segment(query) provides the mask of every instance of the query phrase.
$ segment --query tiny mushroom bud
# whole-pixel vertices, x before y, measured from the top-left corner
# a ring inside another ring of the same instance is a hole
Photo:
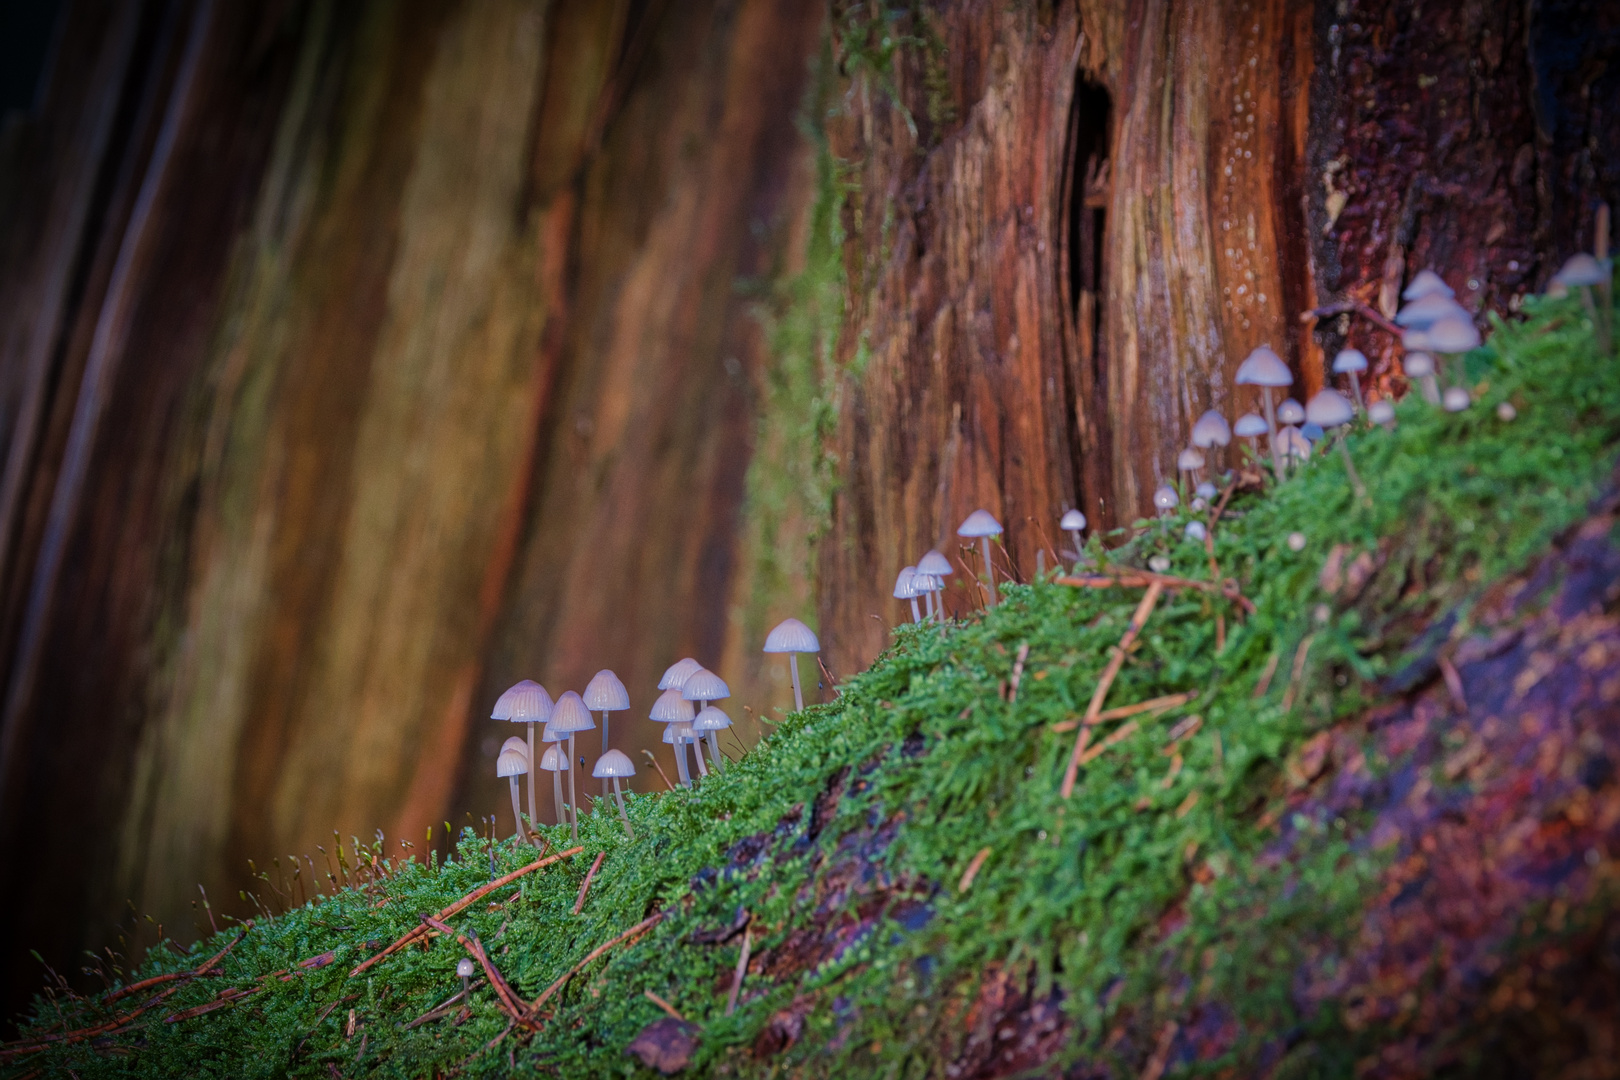
[[[1387,428],[1392,427],[1395,419],[1395,410],[1392,402],[1387,399],[1381,399],[1372,403],[1368,408],[1368,414],[1369,420]]]
[[[930,599],[931,614],[943,622],[942,592],[944,585],[943,579],[954,573],[954,568],[947,557],[936,549],[931,549],[922,556],[917,565],[917,573],[926,575],[930,578],[928,595]]]
[[[1358,410],[1365,412],[1365,404],[1359,382],[1359,374],[1368,370],[1368,361],[1364,353],[1359,350],[1351,348],[1342,350],[1336,356],[1331,369],[1336,374],[1348,374],[1354,397]]]
[[[1517,411],[1514,405],[1509,401],[1504,400],[1497,405],[1496,414],[1499,420],[1505,423],[1514,421],[1517,416]]]
[[[599,758],[594,767],[592,775],[605,781],[611,780],[612,789],[627,836],[634,839],[634,832],[627,815],[621,785],[621,780],[635,775],[635,768],[629,757],[616,749],[610,749]]]
[[[796,663],[796,653],[819,653],[819,641],[815,633],[802,621],[789,617],[774,628],[767,637],[763,652],[786,654],[794,697],[796,711],[802,711],[804,707],[800,681]]]
[[[463,957],[457,963],[456,972],[462,983],[461,1000],[466,1003],[470,990],[470,980],[477,970],[476,965],[470,957]]]
[[[1296,427],[1290,425],[1282,427],[1274,439],[1274,444],[1286,460],[1296,463],[1305,461],[1310,457],[1312,450],[1311,444]]]
[[[989,537],[1000,535],[1003,531],[1002,526],[993,516],[981,508],[971,513],[958,528],[957,535],[970,540],[980,539],[985,572],[985,583],[989,593],[988,604],[993,607],[996,602],[993,565],[991,561]]]
[[[1289,398],[1280,403],[1277,407],[1276,414],[1278,422],[1283,425],[1297,426],[1306,420],[1304,407],[1296,400]]]
[[[1189,447],[1179,452],[1177,464],[1178,471],[1191,474],[1194,481],[1198,480],[1197,473],[1205,466],[1205,455],[1195,447]]]
[[[1167,556],[1160,554],[1156,554],[1148,559],[1149,569],[1155,573],[1165,573],[1170,569],[1171,561]]]
[[[915,578],[917,571],[916,566],[906,566],[897,577],[893,593],[894,598],[909,600],[914,623],[921,622],[921,617],[916,601],[918,591],[915,586]]]
[[[1324,389],[1311,398],[1306,408],[1307,419],[1325,429],[1338,427],[1348,424],[1354,417],[1354,410],[1348,399],[1333,389]],[[1340,437],[1337,441],[1350,482],[1358,497],[1365,501],[1368,497],[1367,491],[1354,467],[1345,438]]]
[[[1060,521],[1060,528],[1069,533],[1074,544],[1075,560],[1075,566],[1079,565],[1083,558],[1083,548],[1081,538],[1081,532],[1086,528],[1087,520],[1084,514],[1077,509],[1070,509],[1065,512]]]
[[[582,695],[582,699],[587,708],[594,712],[602,712],[602,749],[605,754],[609,748],[609,714],[613,711],[624,711],[630,708],[627,689],[612,670],[603,669],[592,678]],[[603,795],[607,793],[607,785],[603,784]]]
[[[1236,436],[1248,439],[1252,451],[1258,460],[1259,455],[1258,444],[1258,438],[1269,433],[1272,429],[1266,419],[1254,413],[1247,413],[1240,417],[1233,428]]]
[[[540,769],[550,772],[553,776],[554,796],[554,803],[558,825],[565,824],[566,817],[560,779],[560,772],[569,770],[569,760],[558,744],[554,742],[546,750],[540,760]]]
[[[1446,411],[1454,413],[1467,410],[1471,404],[1471,395],[1466,388],[1459,386],[1452,386],[1446,388],[1443,394],[1443,406]]]
[[[1190,440],[1193,446],[1203,449],[1228,446],[1232,436],[1232,432],[1225,419],[1218,411],[1211,409],[1202,414],[1193,427]]]
[[[1179,497],[1175,489],[1168,485],[1162,485],[1153,493],[1153,501],[1156,508],[1162,516],[1179,505]]]
[[[1440,405],[1440,394],[1435,374],[1433,357],[1428,353],[1423,351],[1407,352],[1404,358],[1403,365],[1406,376],[1410,379],[1415,378],[1419,380],[1425,400],[1432,405]]]
[[[1454,295],[1453,290],[1432,270],[1424,269],[1415,276],[1401,295],[1404,300],[1413,301],[1431,294],[1439,294],[1449,297]]]
[[[1289,549],[1297,553],[1303,551],[1308,541],[1302,532],[1295,531],[1290,533],[1286,539],[1286,542]]]
[[[568,690],[557,698],[551,719],[548,723],[548,730],[566,737],[568,741],[568,756],[571,762],[576,758],[575,737],[579,732],[594,729],[595,723],[589,710],[576,692]],[[577,841],[578,835],[578,806],[575,770],[569,769],[569,801],[572,823],[572,838]]]
[[[711,671],[703,669],[691,675],[681,693],[686,700],[707,705],[712,701],[728,698],[730,694],[728,685]],[[716,768],[724,772],[724,763],[719,753],[717,741],[711,738],[709,743]]]
[[[718,748],[717,732],[731,727],[731,722],[723,711],[712,705],[707,705],[699,711],[690,726],[695,736],[706,738],[713,760],[718,768],[723,769],[723,756]]]
[[[526,741],[529,760],[534,761],[536,752],[536,725],[543,725],[550,719],[554,704],[547,690],[538,683],[525,679],[513,685],[499,697],[492,711],[492,718],[527,724]],[[526,779],[528,808],[531,823],[538,823],[534,774],[531,770]]]
[[[1480,334],[1471,319],[1466,317],[1447,316],[1434,323],[1427,331],[1428,346],[1432,351],[1457,357],[1482,344]],[[1452,383],[1457,384],[1461,382],[1460,361],[1454,360],[1451,365],[1453,369]]]
[[[1207,500],[1214,500],[1218,494],[1218,490],[1213,482],[1205,481],[1198,484],[1195,490],[1195,495],[1200,498]]]
[[[520,804],[517,777],[529,773],[527,746],[523,738],[512,736],[505,741],[497,759],[497,777],[508,778],[517,838],[523,838],[523,822]]]
[[[1293,377],[1287,366],[1275,352],[1265,345],[1252,351],[1248,358],[1239,366],[1235,378],[1236,385],[1256,385],[1261,387],[1268,430],[1274,431],[1277,427],[1277,416],[1273,404],[1272,389],[1292,386]],[[1283,463],[1281,453],[1274,440],[1272,448],[1274,469],[1279,481],[1283,478]]]
[[[655,702],[649,715],[650,719],[665,725],[665,740],[674,747],[678,776],[683,786],[690,787],[691,783],[684,743],[672,741],[668,736],[673,725],[681,723],[689,723],[695,715],[697,709],[693,703],[684,699],[681,690],[672,687],[665,690]]]
[[[1194,520],[1187,523],[1184,533],[1185,538],[1191,541],[1200,542],[1204,541],[1207,535],[1207,531],[1206,527],[1202,521]]]

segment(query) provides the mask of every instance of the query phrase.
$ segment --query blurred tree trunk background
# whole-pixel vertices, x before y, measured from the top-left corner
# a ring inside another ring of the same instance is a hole
[[[38,981],[29,948],[69,973],[129,926],[127,900],[183,939],[195,933],[199,882],[218,908],[247,915],[248,866],[376,830],[420,844],[428,825],[497,808],[490,703],[510,681],[533,676],[558,693],[611,666],[629,684],[636,708],[615,732],[621,748],[657,745],[643,714],[664,665],[690,653],[727,676],[742,743],[783,704],[787,676],[757,654],[772,619],[814,615],[832,674],[862,667],[885,643],[893,574],[932,545],[955,557],[954,525],[981,504],[1008,524],[1001,572],[1026,578],[1071,504],[1105,528],[1132,521],[1204,407],[1233,408],[1231,373],[1252,346],[1270,342],[1311,389],[1346,341],[1374,357],[1376,385],[1402,389],[1394,341],[1359,315],[1300,313],[1350,299],[1383,309],[1412,272],[1433,264],[1472,309],[1507,311],[1574,249],[1591,247],[1593,203],[1620,194],[1620,15],[1601,3],[1464,4],[1443,10],[1384,0],[849,3],[841,0],[264,0],[67,0],[39,49],[40,77],[0,130],[0,826],[0,955],[9,1012]],[[958,580],[951,607],[977,602]]]

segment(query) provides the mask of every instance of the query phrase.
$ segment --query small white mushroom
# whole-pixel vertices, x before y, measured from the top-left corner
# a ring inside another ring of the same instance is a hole
[[[605,781],[611,781],[612,789],[627,836],[634,839],[634,832],[627,815],[621,784],[622,779],[635,776],[635,768],[629,757],[616,749],[610,749],[599,758],[594,767],[592,775]]]
[[[659,681],[656,688],[662,691],[673,688],[678,690],[683,686],[687,678],[694,672],[701,669],[702,665],[693,658],[683,658],[670,666],[665,672]]]
[[[1157,554],[1149,558],[1148,563],[1149,569],[1155,573],[1165,573],[1171,568],[1171,560],[1166,556],[1161,554]]]
[[[1271,430],[1270,424],[1265,418],[1253,413],[1247,413],[1240,417],[1234,427],[1234,434],[1249,441],[1252,453],[1258,461],[1261,455],[1258,448],[1258,440],[1260,436],[1267,435]]]
[[[1205,456],[1200,450],[1194,447],[1188,447],[1179,452],[1177,463],[1178,471],[1191,476],[1192,481],[1196,483],[1199,478],[1198,473],[1205,465]]]
[[[766,653],[786,654],[794,698],[796,711],[802,711],[804,707],[800,680],[796,662],[796,655],[802,653],[819,654],[819,641],[815,633],[802,621],[792,618],[788,618],[776,626],[767,637],[763,650]]]
[[[717,732],[732,727],[731,722],[724,712],[712,705],[707,705],[698,712],[691,725],[691,729],[694,735],[706,739],[715,767],[724,772],[724,758],[718,746]]]
[[[918,573],[928,575],[932,588],[928,590],[931,612],[937,618],[943,622],[942,592],[945,578],[954,573],[954,568],[947,557],[936,549],[930,549],[919,561],[916,568]]]
[[[1207,529],[1202,521],[1192,520],[1187,523],[1183,534],[1187,540],[1201,543],[1207,538]]]
[[[1307,537],[1301,532],[1295,531],[1290,533],[1286,539],[1286,544],[1290,550],[1297,553],[1303,551],[1307,544]]]
[[[1084,514],[1077,509],[1070,509],[1065,512],[1060,521],[1060,528],[1069,533],[1074,545],[1075,561],[1074,565],[1078,567],[1083,559],[1083,549],[1081,534],[1087,525],[1087,520]]]
[[[1213,482],[1205,481],[1198,484],[1195,490],[1195,495],[1199,498],[1209,501],[1213,501],[1218,496],[1218,490]]]
[[[673,746],[679,779],[683,786],[691,787],[691,779],[687,764],[685,745],[668,737],[672,725],[691,722],[696,712],[695,704],[682,698],[682,690],[672,687],[664,690],[653,706],[649,714],[651,720],[665,725],[665,742]]]
[[[576,692],[568,690],[557,698],[548,729],[555,733],[566,737],[568,741],[568,756],[571,763],[576,758],[575,736],[580,732],[595,729],[595,723],[590,711]],[[569,801],[573,840],[578,840],[578,811],[576,770],[569,768]]]
[[[1312,446],[1309,440],[1305,438],[1298,428],[1288,425],[1281,428],[1273,439],[1273,445],[1286,461],[1298,464],[1308,459],[1312,451]]]
[[[1226,420],[1218,411],[1211,409],[1202,414],[1192,427],[1190,443],[1195,447],[1206,450],[1216,447],[1224,447],[1228,445],[1232,436],[1232,431]]]
[[[1439,294],[1430,294],[1408,304],[1397,313],[1394,320],[1397,326],[1407,329],[1421,330],[1428,329],[1443,318],[1452,317],[1471,318],[1467,310],[1450,297]]]
[[[1496,414],[1499,420],[1505,423],[1509,423],[1515,420],[1517,416],[1517,411],[1514,405],[1509,401],[1504,400],[1497,405],[1496,410]]]
[[[1434,323],[1427,331],[1428,347],[1433,351],[1445,354],[1452,358],[1449,365],[1452,369],[1451,383],[1455,386],[1464,382],[1461,355],[1481,345],[1481,337],[1471,318],[1447,316]]]
[[[552,698],[543,686],[531,680],[524,679],[513,685],[498,698],[491,715],[493,719],[506,720],[527,725],[526,738],[527,752],[530,762],[536,758],[536,726],[545,724],[550,718],[554,705]],[[538,824],[534,773],[530,770],[526,781],[529,818],[532,824]]]
[[[604,754],[610,749],[609,724],[611,711],[627,711],[630,706],[626,687],[611,670],[603,669],[592,678],[582,695],[582,700],[591,711],[602,713],[602,750]],[[603,783],[603,795],[607,795],[607,784]]]
[[[540,769],[550,772],[553,776],[554,796],[554,805],[556,813],[556,824],[561,825],[567,821],[561,786],[560,773],[569,770],[570,764],[565,752],[557,742],[553,741],[547,748],[540,759]]]
[[[903,568],[897,577],[893,593],[894,598],[909,601],[914,624],[921,622],[921,617],[916,600],[918,592],[915,586],[915,578],[917,571],[916,566],[908,566]]]
[[[708,771],[700,745],[701,739],[692,728],[691,723],[673,723],[668,727],[673,730],[675,738],[679,740],[682,745],[694,745],[693,752],[700,778],[708,776]]]
[[[1349,400],[1335,390],[1325,388],[1310,399],[1305,411],[1308,420],[1326,429],[1333,429],[1350,423],[1355,414]],[[1336,440],[1341,453],[1348,477],[1357,496],[1364,501],[1368,498],[1367,491],[1353,464],[1345,437],[1341,437]]]
[[[1404,300],[1413,301],[1432,294],[1439,294],[1448,297],[1454,296],[1454,292],[1432,269],[1423,269],[1413,278],[1401,295]]]
[[[1393,428],[1395,417],[1395,410],[1392,402],[1387,399],[1381,399],[1368,406],[1368,417],[1371,422],[1389,428]]]
[[[497,758],[497,778],[508,778],[515,825],[515,836],[520,839],[524,836],[523,818],[519,798],[518,777],[529,773],[527,747],[523,738],[512,736],[505,741]]]
[[[1579,289],[1585,307],[1593,323],[1600,350],[1606,356],[1611,350],[1611,328],[1609,324],[1611,306],[1605,296],[1601,304],[1594,301],[1593,288],[1597,287],[1605,293],[1612,283],[1612,269],[1607,260],[1600,260],[1591,254],[1581,253],[1570,258],[1552,279],[1553,284],[1569,289]]]
[[[1448,412],[1455,413],[1465,411],[1469,408],[1472,402],[1471,395],[1466,388],[1459,386],[1450,386],[1444,391],[1442,400],[1444,409]]]
[[[1279,424],[1287,426],[1297,426],[1303,423],[1306,418],[1303,406],[1295,399],[1287,398],[1277,406],[1276,414]]]
[[[1403,367],[1408,380],[1415,378],[1419,381],[1424,399],[1431,405],[1439,405],[1441,399],[1432,356],[1426,351],[1415,351],[1406,353],[1403,362]]]
[[[1291,386],[1294,380],[1287,366],[1275,352],[1266,345],[1254,350],[1238,368],[1235,378],[1236,385],[1255,385],[1261,387],[1268,431],[1275,431],[1278,423],[1272,395],[1274,389]],[[1283,480],[1284,472],[1282,455],[1274,440],[1272,446],[1274,470],[1279,481]]]
[[[1357,349],[1350,348],[1339,351],[1331,368],[1335,374],[1348,374],[1357,410],[1365,414],[1366,408],[1359,382],[1359,374],[1368,370],[1368,361],[1364,353]]]
[[[729,688],[725,682],[712,672],[705,669],[701,669],[689,677],[681,693],[686,700],[707,706],[711,702],[730,697]],[[718,749],[717,741],[711,738],[709,742],[716,768],[724,773],[724,763]]]
[[[994,581],[994,569],[991,561],[989,537],[1000,535],[1003,531],[1001,524],[987,511],[980,509],[971,513],[958,528],[957,535],[970,540],[975,539],[980,540],[989,595],[988,604],[992,606],[996,605],[996,593]]]
[[[463,957],[457,962],[456,972],[462,983],[461,1000],[466,1004],[470,991],[470,980],[477,970],[474,961],[469,957]]]

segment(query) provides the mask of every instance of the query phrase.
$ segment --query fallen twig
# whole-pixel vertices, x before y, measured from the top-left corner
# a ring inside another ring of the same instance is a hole
[[[1107,750],[1125,739],[1139,729],[1136,720],[1130,720],[1097,744],[1091,747],[1082,755],[1080,765],[1088,764]]]
[[[1094,693],[1076,739],[1061,787],[1061,795],[1065,800],[1071,795],[1092,725],[1100,712],[1105,697],[1126,658],[1128,651],[1156,605],[1164,587],[1160,581],[1150,582],[1107,666]]]
[[[1248,614],[1254,614],[1255,605],[1240,593],[1236,580],[1231,579],[1215,582],[1184,578],[1131,569],[1106,573],[1100,572],[1054,578],[1055,584],[1092,588],[1124,587],[1128,588],[1147,587],[1157,584],[1164,589],[1191,589],[1219,594],[1236,603]]]
[[[243,940],[253,923],[249,922],[243,926],[236,937],[217,953],[203,962],[199,967],[187,971],[155,976],[113,991],[103,1000],[107,1003],[162,983],[181,979],[201,977],[206,974],[229,954],[234,947]]]
[[[728,997],[725,1015],[729,1016],[734,1013],[750,957],[751,947],[751,927],[745,927],[739,958]]]
[[[1196,695],[1196,690],[1149,699],[1130,705],[1117,707],[1102,712],[1088,722],[1093,725],[1133,716],[1143,713],[1155,713],[1167,711],[1192,700]],[[1051,725],[1050,730],[1054,732],[1067,732],[1079,727],[1082,722],[1080,718],[1071,718]]]
[[[470,938],[431,916],[424,916],[422,922],[448,936],[454,936],[480,965],[503,1006],[514,1020],[521,1021],[526,1010],[526,1005],[502,976],[489,957],[476,937]]]
[[[400,1026],[401,1030],[410,1030],[427,1023],[440,1019],[452,1011],[452,1007],[463,1001],[463,992],[458,990],[452,996],[415,1019]],[[485,980],[480,979],[469,984],[468,990],[477,989],[485,984]]]
[[[1299,321],[1304,322],[1340,314],[1352,313],[1359,314],[1394,336],[1399,340],[1402,336],[1402,329],[1384,317],[1381,313],[1359,300],[1346,300],[1325,305],[1302,312]]]
[[[581,913],[590,886],[597,872],[605,857],[606,851],[600,852],[593,862],[579,890],[572,913],[577,916]]]
[[[958,888],[959,893],[964,893],[968,891],[987,858],[991,853],[992,849],[988,846],[981,849],[970,861],[961,877]]]
[[[664,917],[664,912],[658,912],[632,927],[595,949],[551,984],[528,1008],[524,1015],[524,1021],[531,1021],[537,1017],[541,1007],[575,975],[596,959],[611,949],[629,939],[647,931]]]
[[[684,1022],[686,1018],[669,1002],[650,990],[643,990],[644,996],[659,1007],[675,1020]]]
[[[1257,700],[1265,695],[1276,670],[1280,657],[1280,653],[1273,651],[1262,673],[1252,694],[1252,698]]]
[[[576,846],[557,854],[541,858],[530,864],[482,886],[444,908],[432,917],[438,920],[448,919],[478,900],[528,873],[569,857],[582,851],[583,846]],[[350,979],[357,976],[388,956],[412,943],[427,932],[424,924],[419,924],[407,931],[398,939],[380,952],[355,967],[349,974]]]
[[[1285,713],[1291,709],[1298,692],[1307,656],[1308,650],[1314,639],[1314,634],[1306,636],[1299,644],[1293,661],[1289,685],[1282,702],[1282,708]]]

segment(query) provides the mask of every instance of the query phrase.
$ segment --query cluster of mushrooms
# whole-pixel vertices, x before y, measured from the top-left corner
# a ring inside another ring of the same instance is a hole
[[[604,798],[610,785],[626,835],[635,836],[624,802],[623,784],[637,773],[630,756],[610,746],[610,714],[631,709],[628,689],[612,670],[603,669],[591,679],[581,694],[570,690],[553,699],[545,687],[530,679],[521,680],[500,695],[491,713],[493,719],[527,725],[526,737],[508,737],[497,756],[496,776],[508,779],[517,836],[525,836],[518,778],[527,775],[527,816],[530,824],[539,824],[534,772],[544,770],[553,774],[554,818],[557,825],[570,824],[573,840],[578,840],[578,795],[572,762],[585,763],[576,753],[576,735],[597,727],[592,714],[601,713],[601,751],[591,775],[602,780]],[[698,777],[710,773],[702,751],[706,743],[714,769],[724,772],[726,759],[719,747],[717,733],[732,726],[731,718],[714,703],[732,696],[726,681],[693,658],[684,658],[669,666],[656,686],[659,692],[648,718],[663,725],[663,742],[673,749],[680,784],[689,789],[694,781],[688,766],[686,746],[693,743]],[[796,711],[804,708],[796,655],[820,652],[819,639],[804,622],[789,617],[769,633],[763,652],[787,655]],[[568,797],[564,799],[561,773],[568,773]],[[546,748],[536,759],[537,744]]]
[[[932,621],[945,622],[942,596],[945,578],[955,572],[950,560],[936,548],[926,552],[915,565],[904,567],[897,577],[893,593],[895,599],[909,600],[913,622]],[[990,550],[990,539],[1003,533],[1003,526],[987,510],[979,509],[972,512],[958,528],[957,535],[967,541],[979,541],[988,604],[993,606],[996,601],[993,566]],[[925,607],[920,612],[917,597],[924,597]]]

